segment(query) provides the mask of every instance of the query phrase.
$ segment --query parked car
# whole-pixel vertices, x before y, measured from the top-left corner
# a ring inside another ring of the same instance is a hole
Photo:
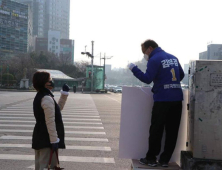
[[[116,86],[110,86],[110,87],[109,91],[112,92],[114,92],[114,88],[115,90]]]
[[[114,88],[113,92],[116,93],[122,93],[122,87],[118,87]]]

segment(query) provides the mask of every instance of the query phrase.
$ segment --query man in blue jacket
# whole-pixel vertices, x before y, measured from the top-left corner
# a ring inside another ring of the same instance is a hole
[[[141,45],[144,58],[148,61],[146,73],[144,73],[135,65],[133,63],[129,64],[129,68],[138,79],[143,82],[149,84],[152,82],[154,83],[152,90],[153,94],[154,102],[152,113],[149,141],[149,149],[147,153],[145,158],[141,158],[140,161],[141,164],[145,164],[151,166],[157,166],[156,158],[159,154],[161,149],[161,142],[164,128],[166,132],[166,137],[164,149],[163,153],[160,155],[159,164],[164,167],[168,167],[168,163],[174,151],[177,139],[181,116],[182,111],[182,107],[183,93],[181,87],[180,82],[184,77],[184,73],[178,60],[176,57],[162,50],[155,41],[151,40],[147,40]]]

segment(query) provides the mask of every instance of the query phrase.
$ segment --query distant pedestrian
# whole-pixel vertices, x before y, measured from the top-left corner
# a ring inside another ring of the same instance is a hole
[[[76,85],[74,85],[73,88],[73,92],[76,93]]]
[[[33,133],[32,142],[32,148],[35,149],[35,170],[42,170],[48,167],[48,165],[51,149],[55,151],[59,149],[57,148],[65,149],[65,145],[64,138],[65,137],[64,128],[61,112],[66,102],[67,98],[69,94],[69,86],[66,84],[63,85],[63,90],[61,90],[61,95],[58,103],[54,100],[54,96],[51,91],[54,87],[54,84],[48,72],[39,72],[39,71],[34,74],[33,79],[33,86],[38,91],[34,99],[33,106],[34,114],[36,122]],[[51,167],[56,166],[57,162],[56,158],[54,153],[52,160]]]
[[[152,89],[154,101],[154,104],[152,112],[149,141],[149,149],[147,153],[145,158],[141,158],[140,161],[141,164],[145,164],[151,166],[157,166],[156,158],[159,154],[161,149],[161,141],[163,134],[164,128],[166,132],[166,137],[164,149],[163,153],[160,156],[159,162],[162,167],[168,167],[168,163],[174,151],[177,139],[181,116],[182,111],[182,107],[183,93],[181,87],[180,82],[184,77],[184,73],[178,60],[176,57],[162,50],[155,41],[151,40],[146,40],[141,46],[144,57],[147,62],[148,60],[146,73],[144,73],[133,63],[129,64],[129,68],[138,79],[143,82],[149,84],[153,81],[154,85]]]

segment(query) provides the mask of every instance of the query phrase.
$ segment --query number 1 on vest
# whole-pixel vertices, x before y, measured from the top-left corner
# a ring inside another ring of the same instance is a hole
[[[171,69],[172,77],[172,81],[177,81],[174,68]]]

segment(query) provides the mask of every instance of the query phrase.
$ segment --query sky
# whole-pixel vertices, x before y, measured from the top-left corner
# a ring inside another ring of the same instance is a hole
[[[75,39],[75,62],[84,61],[91,61],[91,59],[80,53],[85,51],[86,46],[86,51],[92,53],[91,41],[94,41],[94,65],[100,65],[100,52],[102,57],[106,56],[107,58],[113,56],[112,59],[106,60],[106,64],[111,64],[112,68],[126,68],[129,63],[133,63],[142,59],[143,55],[141,51],[141,43],[148,39],[152,39],[157,42],[160,47],[167,52],[176,56],[179,60],[182,66],[182,67],[191,60],[197,60],[199,57],[199,53],[207,50],[207,46],[209,43],[214,44],[222,44],[222,9],[222,0],[71,0],[70,13],[70,39]],[[101,64],[103,65],[103,59]]]

